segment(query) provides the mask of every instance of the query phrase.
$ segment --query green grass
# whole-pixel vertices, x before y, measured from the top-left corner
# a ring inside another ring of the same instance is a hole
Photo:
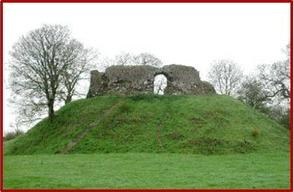
[[[264,115],[230,97],[216,96],[134,96],[130,97],[104,96],[75,101],[63,107],[57,112],[53,123],[45,119],[29,130],[26,134],[4,143],[4,188],[210,188],[289,188],[289,131]]]
[[[53,123],[46,119],[38,124],[24,135],[17,138],[5,148],[5,155],[26,154],[41,154],[70,153],[122,153],[126,152],[139,153],[162,153],[227,154],[278,151],[289,151],[289,141],[288,131],[264,115],[246,106],[237,100],[226,96],[136,96],[130,97],[102,96],[89,99],[85,99],[73,102],[63,107],[57,113]],[[65,149],[71,141],[75,140],[92,125],[83,137],[78,140],[74,146],[66,150]]]
[[[5,156],[4,161],[4,188],[112,188],[211,188],[259,188],[289,188],[289,157],[288,153],[282,152],[274,153],[219,155],[173,154],[160,153],[162,154],[135,153],[111,154],[81,154],[59,155],[29,155]]]

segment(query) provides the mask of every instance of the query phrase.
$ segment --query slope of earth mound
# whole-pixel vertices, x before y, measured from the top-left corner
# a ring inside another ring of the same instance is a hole
[[[134,96],[130,97],[108,96],[100,96],[95,98],[79,100],[66,105],[56,112],[56,116],[53,122],[45,119],[32,128],[24,135],[19,137],[5,145],[5,155],[27,154],[86,153],[115,153],[134,152],[177,153],[218,154],[247,153],[257,151],[289,151],[289,131],[264,115],[243,104],[239,101],[227,96]]]

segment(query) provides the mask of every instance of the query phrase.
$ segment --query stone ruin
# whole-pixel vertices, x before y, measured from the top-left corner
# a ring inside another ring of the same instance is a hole
[[[174,65],[167,65],[160,68],[155,67],[147,65],[129,66],[123,65],[112,66],[106,69],[104,73],[96,70],[91,71],[90,86],[89,91],[87,97],[91,97],[103,95],[126,95],[149,94],[153,94],[154,88],[154,80],[156,75],[162,74],[166,77],[167,81],[167,85],[164,91],[164,95],[200,95],[215,94],[215,89],[210,83],[200,80],[199,73],[195,68],[187,66],[172,64]]]

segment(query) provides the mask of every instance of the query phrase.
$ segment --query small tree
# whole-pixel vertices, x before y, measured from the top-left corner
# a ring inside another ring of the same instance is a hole
[[[234,62],[230,60],[218,60],[220,61],[215,61],[212,65],[208,75],[210,81],[215,87],[218,92],[222,94],[229,95],[229,96],[233,94],[236,90],[241,81],[242,77],[242,73],[237,64]]]
[[[269,98],[267,97],[267,93],[264,89],[262,83],[255,78],[253,77],[246,77],[242,83],[238,91],[237,90],[238,98],[238,99],[245,103],[246,104],[256,109],[262,110],[265,109],[265,106],[268,101],[269,103]]]

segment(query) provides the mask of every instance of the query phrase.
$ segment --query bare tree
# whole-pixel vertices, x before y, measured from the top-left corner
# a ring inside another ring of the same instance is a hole
[[[289,45],[287,45],[286,50],[284,50],[286,57],[283,61],[279,61],[274,63],[270,65],[263,65],[259,66],[259,75],[258,73],[259,78],[263,85],[264,89],[266,89],[268,93],[268,95],[267,96],[271,98],[275,98],[281,101],[284,100],[289,100],[290,96],[290,76],[289,49]]]
[[[122,53],[122,54],[115,56],[115,57],[114,61],[115,65],[133,65],[134,63],[134,56],[129,53]]]
[[[142,53],[136,56],[134,56],[134,63],[141,65],[149,65],[158,67],[162,65],[162,61],[153,55],[149,53]]]
[[[149,53],[141,53],[137,55],[133,55],[129,53],[122,53],[124,54],[117,55],[114,60],[113,63],[113,65],[149,65],[153,66],[158,67],[162,65],[162,61],[156,57]]]
[[[236,90],[238,86],[239,85],[243,75],[241,71],[236,63],[230,60],[218,60],[220,61],[215,61],[212,65],[208,75],[210,81],[215,87],[218,92],[222,94],[228,95],[232,95]]]
[[[272,64],[258,66],[257,75],[250,78],[245,79],[242,84],[238,92],[240,100],[266,114],[270,117],[278,122],[285,127],[289,127],[289,114],[290,82],[290,76],[289,49],[289,44],[284,51],[286,57],[284,60],[278,61]]]
[[[57,95],[66,103],[64,104],[66,104],[72,101],[72,97],[75,95],[80,95],[80,93],[76,90],[76,86],[79,81],[83,79],[87,79],[86,77],[89,72],[92,67],[93,69],[94,62],[96,61],[97,55],[93,50],[89,49],[85,49],[83,45],[79,42],[75,40],[72,40],[68,46],[75,51],[73,51],[73,55],[74,59],[69,64],[66,70],[63,71],[61,78],[61,85],[60,94]]]
[[[63,76],[66,74],[71,74],[71,72],[66,70],[72,69],[73,63],[75,63],[82,60],[81,55],[85,55],[79,53],[82,49],[81,44],[75,40],[71,39],[69,30],[67,27],[59,25],[45,25],[40,28],[32,31],[28,35],[21,37],[19,41],[15,44],[11,53],[12,58],[11,69],[11,79],[10,86],[14,94],[19,96],[24,104],[24,108],[27,109],[31,106],[38,110],[43,107],[46,106],[48,110],[48,116],[51,121],[54,116],[54,106],[57,97],[60,92]]]

